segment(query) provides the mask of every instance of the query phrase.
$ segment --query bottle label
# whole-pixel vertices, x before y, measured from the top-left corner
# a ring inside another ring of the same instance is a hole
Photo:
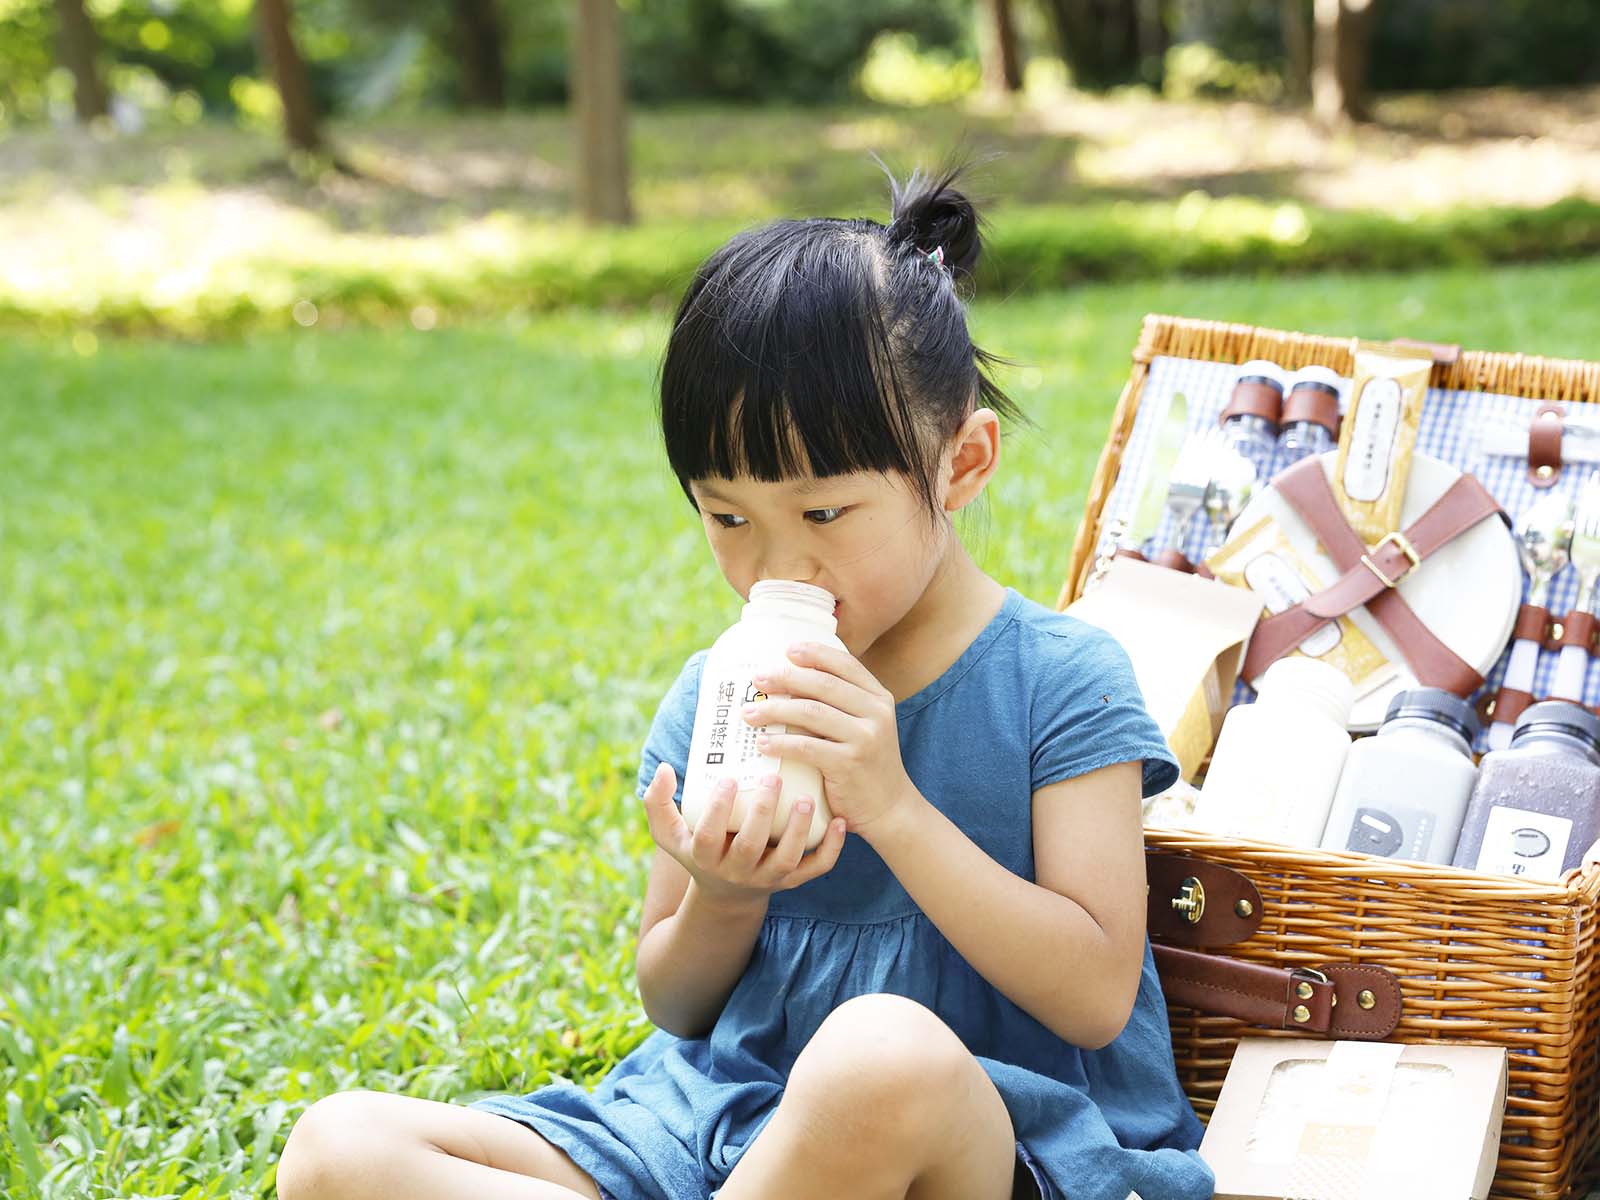
[[[757,729],[745,722],[740,712],[744,705],[768,698],[751,682],[756,669],[752,663],[736,662],[722,669],[716,676],[703,679],[692,738],[686,789],[692,784],[708,798],[717,781],[730,775],[736,779],[740,791],[756,788],[762,775],[778,773],[780,759],[759,750],[756,745]],[[762,726],[767,733],[782,733],[785,727],[779,723]]]
[[[1363,805],[1357,808],[1353,815],[1345,849],[1385,857],[1421,860],[1426,858],[1431,848],[1437,817],[1430,811],[1408,807]]]
[[[1390,479],[1390,468],[1400,423],[1403,393],[1398,382],[1391,378],[1373,378],[1361,392],[1348,456],[1344,464],[1343,484],[1346,495],[1351,499],[1366,502],[1376,501],[1383,495]]]
[[[1552,814],[1497,805],[1492,807],[1485,823],[1476,869],[1491,873],[1513,875],[1549,881],[1559,880],[1574,825],[1571,819]]]

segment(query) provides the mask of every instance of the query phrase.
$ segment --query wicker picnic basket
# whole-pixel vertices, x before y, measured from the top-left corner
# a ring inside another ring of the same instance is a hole
[[[1474,1042],[1508,1048],[1510,1075],[1501,1151],[1491,1197],[1582,1198],[1600,1176],[1600,991],[1597,981],[1595,923],[1600,911],[1600,863],[1591,862],[1554,882],[1526,881],[1450,867],[1153,827],[1145,828],[1147,850],[1234,869],[1260,892],[1260,923],[1246,940],[1204,952],[1281,969],[1348,963],[1384,967],[1400,982],[1400,1019],[1387,1039],[1409,1043]],[[1063,609],[1081,594],[1098,544],[1101,517],[1132,428],[1149,364],[1157,355],[1233,363],[1266,358],[1290,370],[1317,363],[1350,376],[1356,340],[1149,314],[1143,327],[1089,494],[1057,609]],[[1600,403],[1600,363],[1554,360],[1516,354],[1458,351],[1437,354],[1431,385],[1580,403]],[[1300,1030],[1267,1028],[1170,1003],[1169,1014],[1176,1063],[1187,1093],[1203,1120],[1210,1116],[1240,1036],[1305,1036]]]

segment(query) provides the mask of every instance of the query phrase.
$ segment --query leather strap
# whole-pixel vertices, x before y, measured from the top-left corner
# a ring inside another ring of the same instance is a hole
[[[1281,425],[1286,426],[1297,421],[1309,421],[1320,425],[1337,439],[1340,431],[1341,421],[1338,391],[1330,385],[1316,381],[1303,381],[1292,388],[1285,399]]]
[[[1255,415],[1270,421],[1275,425],[1279,423],[1283,400],[1283,390],[1275,384],[1246,376],[1235,385],[1227,405],[1219,416],[1219,422],[1225,422],[1235,415]]]
[[[1563,631],[1558,643],[1562,646],[1577,646],[1592,654],[1594,650],[1594,644],[1597,626],[1597,618],[1592,612],[1576,609],[1567,614],[1563,622]]]
[[[1314,969],[1274,967],[1190,949],[1152,943],[1152,952],[1168,1002],[1266,1027],[1346,1039],[1382,1040],[1394,1031],[1401,1017],[1402,996],[1398,980],[1384,968],[1369,965],[1333,964]]]
[[[1494,697],[1492,713],[1493,722],[1499,724],[1514,724],[1520,716],[1534,701],[1534,696],[1529,692],[1502,686]]]
[[[1188,855],[1148,851],[1145,858],[1148,888],[1147,929],[1151,936],[1186,946],[1222,946],[1246,941],[1255,933],[1261,923],[1262,901],[1258,888],[1246,875],[1230,867]],[[1199,888],[1185,886],[1194,880]],[[1204,901],[1197,910],[1196,900]],[[1175,906],[1175,901],[1189,901]]]
[[[1428,355],[1435,363],[1445,365],[1454,364],[1461,356],[1461,346],[1457,344],[1438,343],[1399,338],[1390,340],[1386,347],[1374,347],[1381,349],[1388,349],[1398,351],[1420,351]]]
[[[1543,606],[1537,606],[1525,603],[1519,609],[1513,634],[1513,640],[1531,641],[1542,646],[1546,641],[1550,633],[1551,617],[1548,609]]]
[[[1463,474],[1404,534],[1390,535],[1369,551],[1346,520],[1316,455],[1285,469],[1273,484],[1294,507],[1343,574],[1331,586],[1283,612],[1261,619],[1251,639],[1242,669],[1246,679],[1254,679],[1269,665],[1329,622],[1363,604],[1391,636],[1422,685],[1445,688],[1463,697],[1482,686],[1483,677],[1448,648],[1418,619],[1393,586],[1414,567],[1409,548],[1420,561],[1491,513],[1510,523],[1500,505],[1471,474]]]
[[[1562,467],[1561,449],[1564,426],[1565,407],[1555,404],[1545,404],[1538,409],[1530,425],[1528,437],[1528,480],[1535,488],[1546,488],[1554,485],[1560,479]]]

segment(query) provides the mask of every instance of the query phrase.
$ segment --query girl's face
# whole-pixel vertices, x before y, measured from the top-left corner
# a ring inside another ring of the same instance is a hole
[[[794,580],[825,588],[837,597],[838,636],[858,658],[887,630],[895,626],[923,594],[940,563],[951,532],[943,513],[937,529],[932,529],[918,497],[897,473],[867,473],[767,482],[748,477],[699,479],[690,482],[713,554],[725,578],[747,601],[752,583],[764,580]]]

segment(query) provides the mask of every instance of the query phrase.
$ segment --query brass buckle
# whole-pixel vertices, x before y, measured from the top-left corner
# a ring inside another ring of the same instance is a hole
[[[1399,547],[1411,563],[1413,569],[1420,567],[1421,563],[1420,556],[1404,534],[1398,531],[1392,531],[1384,536],[1381,540],[1370,549],[1376,554],[1386,543],[1392,542]],[[1363,554],[1360,560],[1383,584],[1387,588],[1395,588],[1399,578],[1391,578],[1384,574],[1368,554]]]

